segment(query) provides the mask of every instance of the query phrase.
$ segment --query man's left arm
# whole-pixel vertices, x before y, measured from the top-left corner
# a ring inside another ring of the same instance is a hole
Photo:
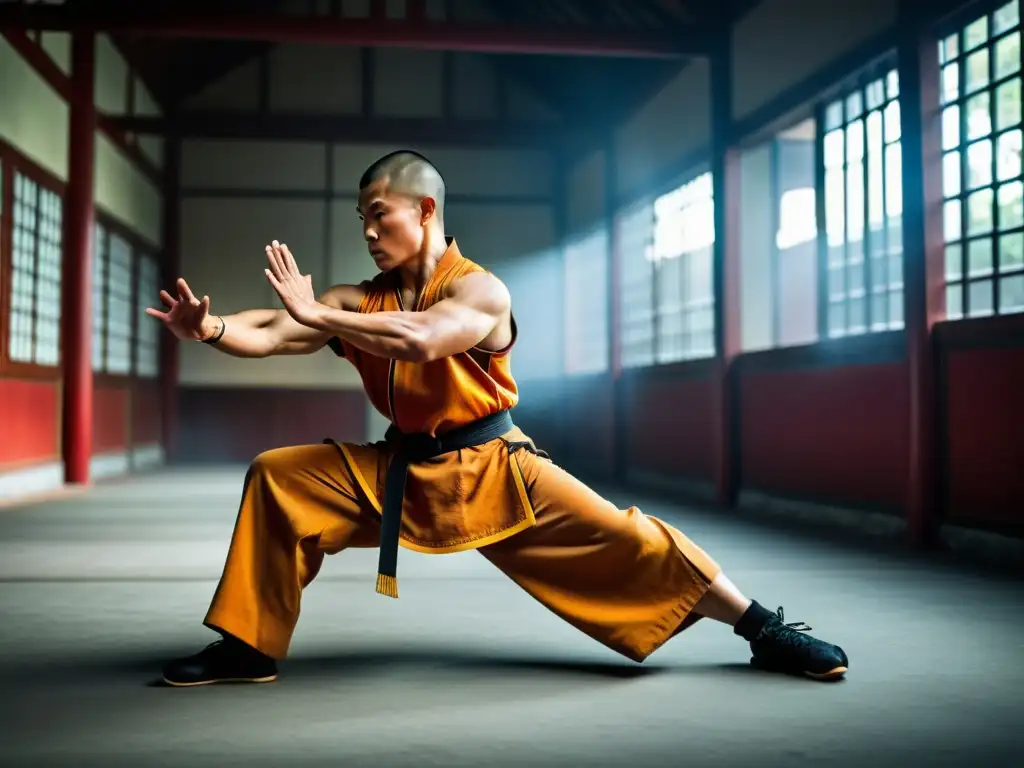
[[[359,349],[377,356],[415,362],[428,362],[468,350],[489,336],[510,309],[511,301],[507,288],[499,279],[488,273],[473,273],[453,282],[446,297],[424,311],[409,311],[361,313],[328,306],[316,300],[309,275],[302,275],[288,247],[275,241],[267,250],[270,265],[265,273],[289,313],[300,324],[338,337]]]
[[[471,349],[489,336],[509,311],[511,302],[508,290],[500,280],[487,273],[473,273],[454,282],[445,298],[423,311],[374,312],[365,314],[334,309],[321,305],[312,326],[338,336],[356,347],[374,355],[412,362],[426,362],[450,356]]]

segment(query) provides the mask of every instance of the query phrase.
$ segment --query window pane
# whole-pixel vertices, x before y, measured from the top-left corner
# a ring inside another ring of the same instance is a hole
[[[132,369],[132,296],[131,292],[132,280],[132,247],[121,237],[112,233],[109,237],[109,254],[107,290],[105,308],[107,314],[105,370],[117,374],[129,374]]]
[[[951,35],[940,42],[940,63],[945,63],[957,57],[959,50],[958,39],[957,35]]]
[[[967,139],[971,140],[987,136],[991,131],[991,121],[989,111],[989,92],[987,91],[969,98],[966,104],[967,114]]]
[[[968,51],[986,42],[988,38],[988,16],[983,16],[966,27],[963,34],[963,50]]]
[[[136,373],[142,377],[151,378],[159,376],[159,324],[146,314],[146,308],[159,292],[159,269],[155,259],[147,255],[141,255],[138,261],[136,296],[137,333],[136,338]],[[607,328],[596,327],[592,335],[594,344],[607,344]],[[603,307],[607,297],[599,294],[592,299]],[[601,270],[600,265],[595,265],[594,273],[601,272],[605,275],[603,283],[607,284],[607,270]]]
[[[846,297],[846,273],[844,268],[840,266],[831,266],[829,270],[829,296],[831,300],[840,300]]]
[[[847,242],[858,242],[863,240],[865,223],[864,210],[864,168],[860,161],[847,168]]]
[[[948,150],[958,147],[960,143],[960,109],[958,105],[953,105],[943,110],[941,130],[942,136],[942,148]]]
[[[1006,230],[1024,226],[1024,200],[1022,200],[1022,182],[1018,181],[1002,185],[998,189],[999,221],[999,230]]]
[[[890,99],[898,97],[899,93],[899,84],[898,71],[894,69],[887,74],[887,95]]]
[[[856,120],[847,126],[846,133],[847,138],[846,159],[848,163],[854,163],[860,160],[864,157],[864,123],[860,120]]]
[[[12,227],[10,326],[8,337],[8,352],[11,360],[17,362],[32,362],[34,329],[37,238],[38,217],[37,213],[38,197],[38,186],[26,177],[16,173],[14,180],[14,189]]]
[[[1020,129],[1007,132],[998,138],[997,151],[997,178],[1001,181],[1013,179],[1021,176],[1021,169],[1022,133]]]
[[[866,299],[862,296],[848,300],[848,325],[847,329],[849,333],[862,333],[866,331]]]
[[[963,317],[962,294],[962,289],[960,284],[952,284],[947,286],[946,295],[946,315],[947,319],[960,319]]]
[[[996,92],[996,126],[1000,130],[1019,125],[1022,121],[1021,106],[1021,78],[1015,78],[997,87]]]
[[[969,317],[975,317],[988,316],[993,314],[994,305],[993,302],[993,285],[991,280],[983,280],[969,284],[968,292],[968,301]]]
[[[972,93],[989,84],[989,52],[986,47],[969,55],[966,60],[965,89],[965,93]]]
[[[957,280],[962,277],[962,248],[960,244],[950,244],[945,247],[945,279],[948,281]]]
[[[1000,313],[1012,313],[1024,311],[1024,275],[1016,275],[1014,276],[1005,277],[1000,280],[1000,305],[999,309]]]
[[[863,110],[863,103],[860,91],[856,91],[848,96],[846,100],[846,120],[850,121],[860,116]]]
[[[879,137],[879,144],[872,148],[871,131],[871,122],[869,118],[869,125],[868,181],[869,220],[873,229],[878,229],[884,218],[884,194],[883,159]],[[878,113],[873,113],[871,117],[879,117]]]
[[[886,147],[886,156],[885,160],[886,166],[886,211],[889,216],[898,216],[902,214],[902,166],[901,145],[897,143]]]
[[[93,371],[102,371],[104,359],[105,315],[103,308],[103,300],[105,289],[106,267],[106,234],[102,225],[96,224],[93,231],[92,262],[92,345],[91,353]]]
[[[961,190],[961,182],[960,153],[956,151],[946,153],[943,157],[942,175],[943,179],[943,193],[946,198],[953,197],[959,194]]]
[[[992,183],[992,144],[990,140],[982,140],[969,146],[967,153],[967,168],[968,176],[967,183],[968,189],[975,189]]]
[[[1014,0],[1003,5],[996,10],[994,14],[993,34],[998,34],[1019,25],[1019,5],[1018,0]]]
[[[866,89],[866,105],[869,110],[874,110],[881,106],[885,99],[885,92],[883,80],[876,80],[868,85]]]
[[[834,303],[829,305],[829,336],[836,337],[845,335],[846,329],[846,310],[847,308],[845,303]]]
[[[943,212],[944,236],[945,242],[954,242],[961,239],[962,231],[962,223],[961,200],[952,200],[945,202]]]
[[[841,130],[835,130],[824,135],[824,159],[825,167],[830,169],[843,167],[844,159],[844,132]]]
[[[896,290],[889,293],[889,327],[892,329],[899,329],[904,327],[904,296],[902,290]]]
[[[890,143],[899,140],[901,136],[900,105],[899,101],[893,101],[888,104],[885,109],[885,139],[886,143]]]
[[[842,244],[845,240],[845,217],[844,210],[845,206],[844,175],[841,170],[826,170],[825,193],[826,225],[827,241],[829,245]]]
[[[991,274],[993,269],[993,244],[990,238],[978,239],[968,242],[968,261],[969,277],[987,276]]]
[[[1000,271],[1007,271],[1024,268],[1024,236],[1020,233],[1016,233],[1001,236],[999,243]]]
[[[967,232],[968,236],[983,234],[992,231],[994,226],[993,215],[993,193],[990,188],[981,190],[970,195],[967,200],[967,207],[968,219]]]
[[[54,366],[60,362],[60,338],[62,259],[61,237],[62,231],[62,203],[58,195],[48,190],[40,190],[40,215],[38,237],[36,288],[36,316],[33,361],[41,365]]]
[[[955,62],[941,68],[940,102],[944,104],[956,101],[959,96],[959,65]]]
[[[1021,65],[1020,38],[1020,32],[1014,32],[995,43],[995,79],[1001,79],[1020,70]]]
[[[890,250],[889,263],[889,288],[892,289],[902,288],[903,284],[903,268],[902,249]]]
[[[843,105],[841,101],[837,101],[829,104],[825,111],[825,131],[831,131],[842,126],[843,122]]]

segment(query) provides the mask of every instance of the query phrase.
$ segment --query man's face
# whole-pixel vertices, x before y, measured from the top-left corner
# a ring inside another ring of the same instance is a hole
[[[429,201],[420,202],[408,196],[389,191],[386,179],[370,184],[359,192],[358,210],[363,223],[363,230],[370,254],[379,269],[386,272],[400,266],[422,251],[427,217],[424,210],[424,203],[429,210]]]

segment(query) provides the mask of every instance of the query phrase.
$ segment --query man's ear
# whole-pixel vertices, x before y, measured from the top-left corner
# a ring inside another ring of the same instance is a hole
[[[436,201],[431,197],[424,197],[420,203],[421,211],[421,221],[425,224],[436,215]]]

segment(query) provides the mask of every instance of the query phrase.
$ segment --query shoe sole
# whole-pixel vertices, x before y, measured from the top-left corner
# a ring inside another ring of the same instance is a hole
[[[225,683],[233,684],[246,683],[253,683],[257,684],[268,683],[276,681],[279,675],[274,675],[257,678],[222,678],[193,682],[176,682],[164,677],[163,680],[167,685],[174,687],[195,687]]]
[[[817,681],[829,682],[841,680],[848,671],[848,667],[844,666],[839,666],[823,673],[817,673],[808,671],[794,672],[776,668],[758,662],[755,658],[751,658],[750,662],[752,666],[763,671],[776,672],[798,676],[804,676]]]

